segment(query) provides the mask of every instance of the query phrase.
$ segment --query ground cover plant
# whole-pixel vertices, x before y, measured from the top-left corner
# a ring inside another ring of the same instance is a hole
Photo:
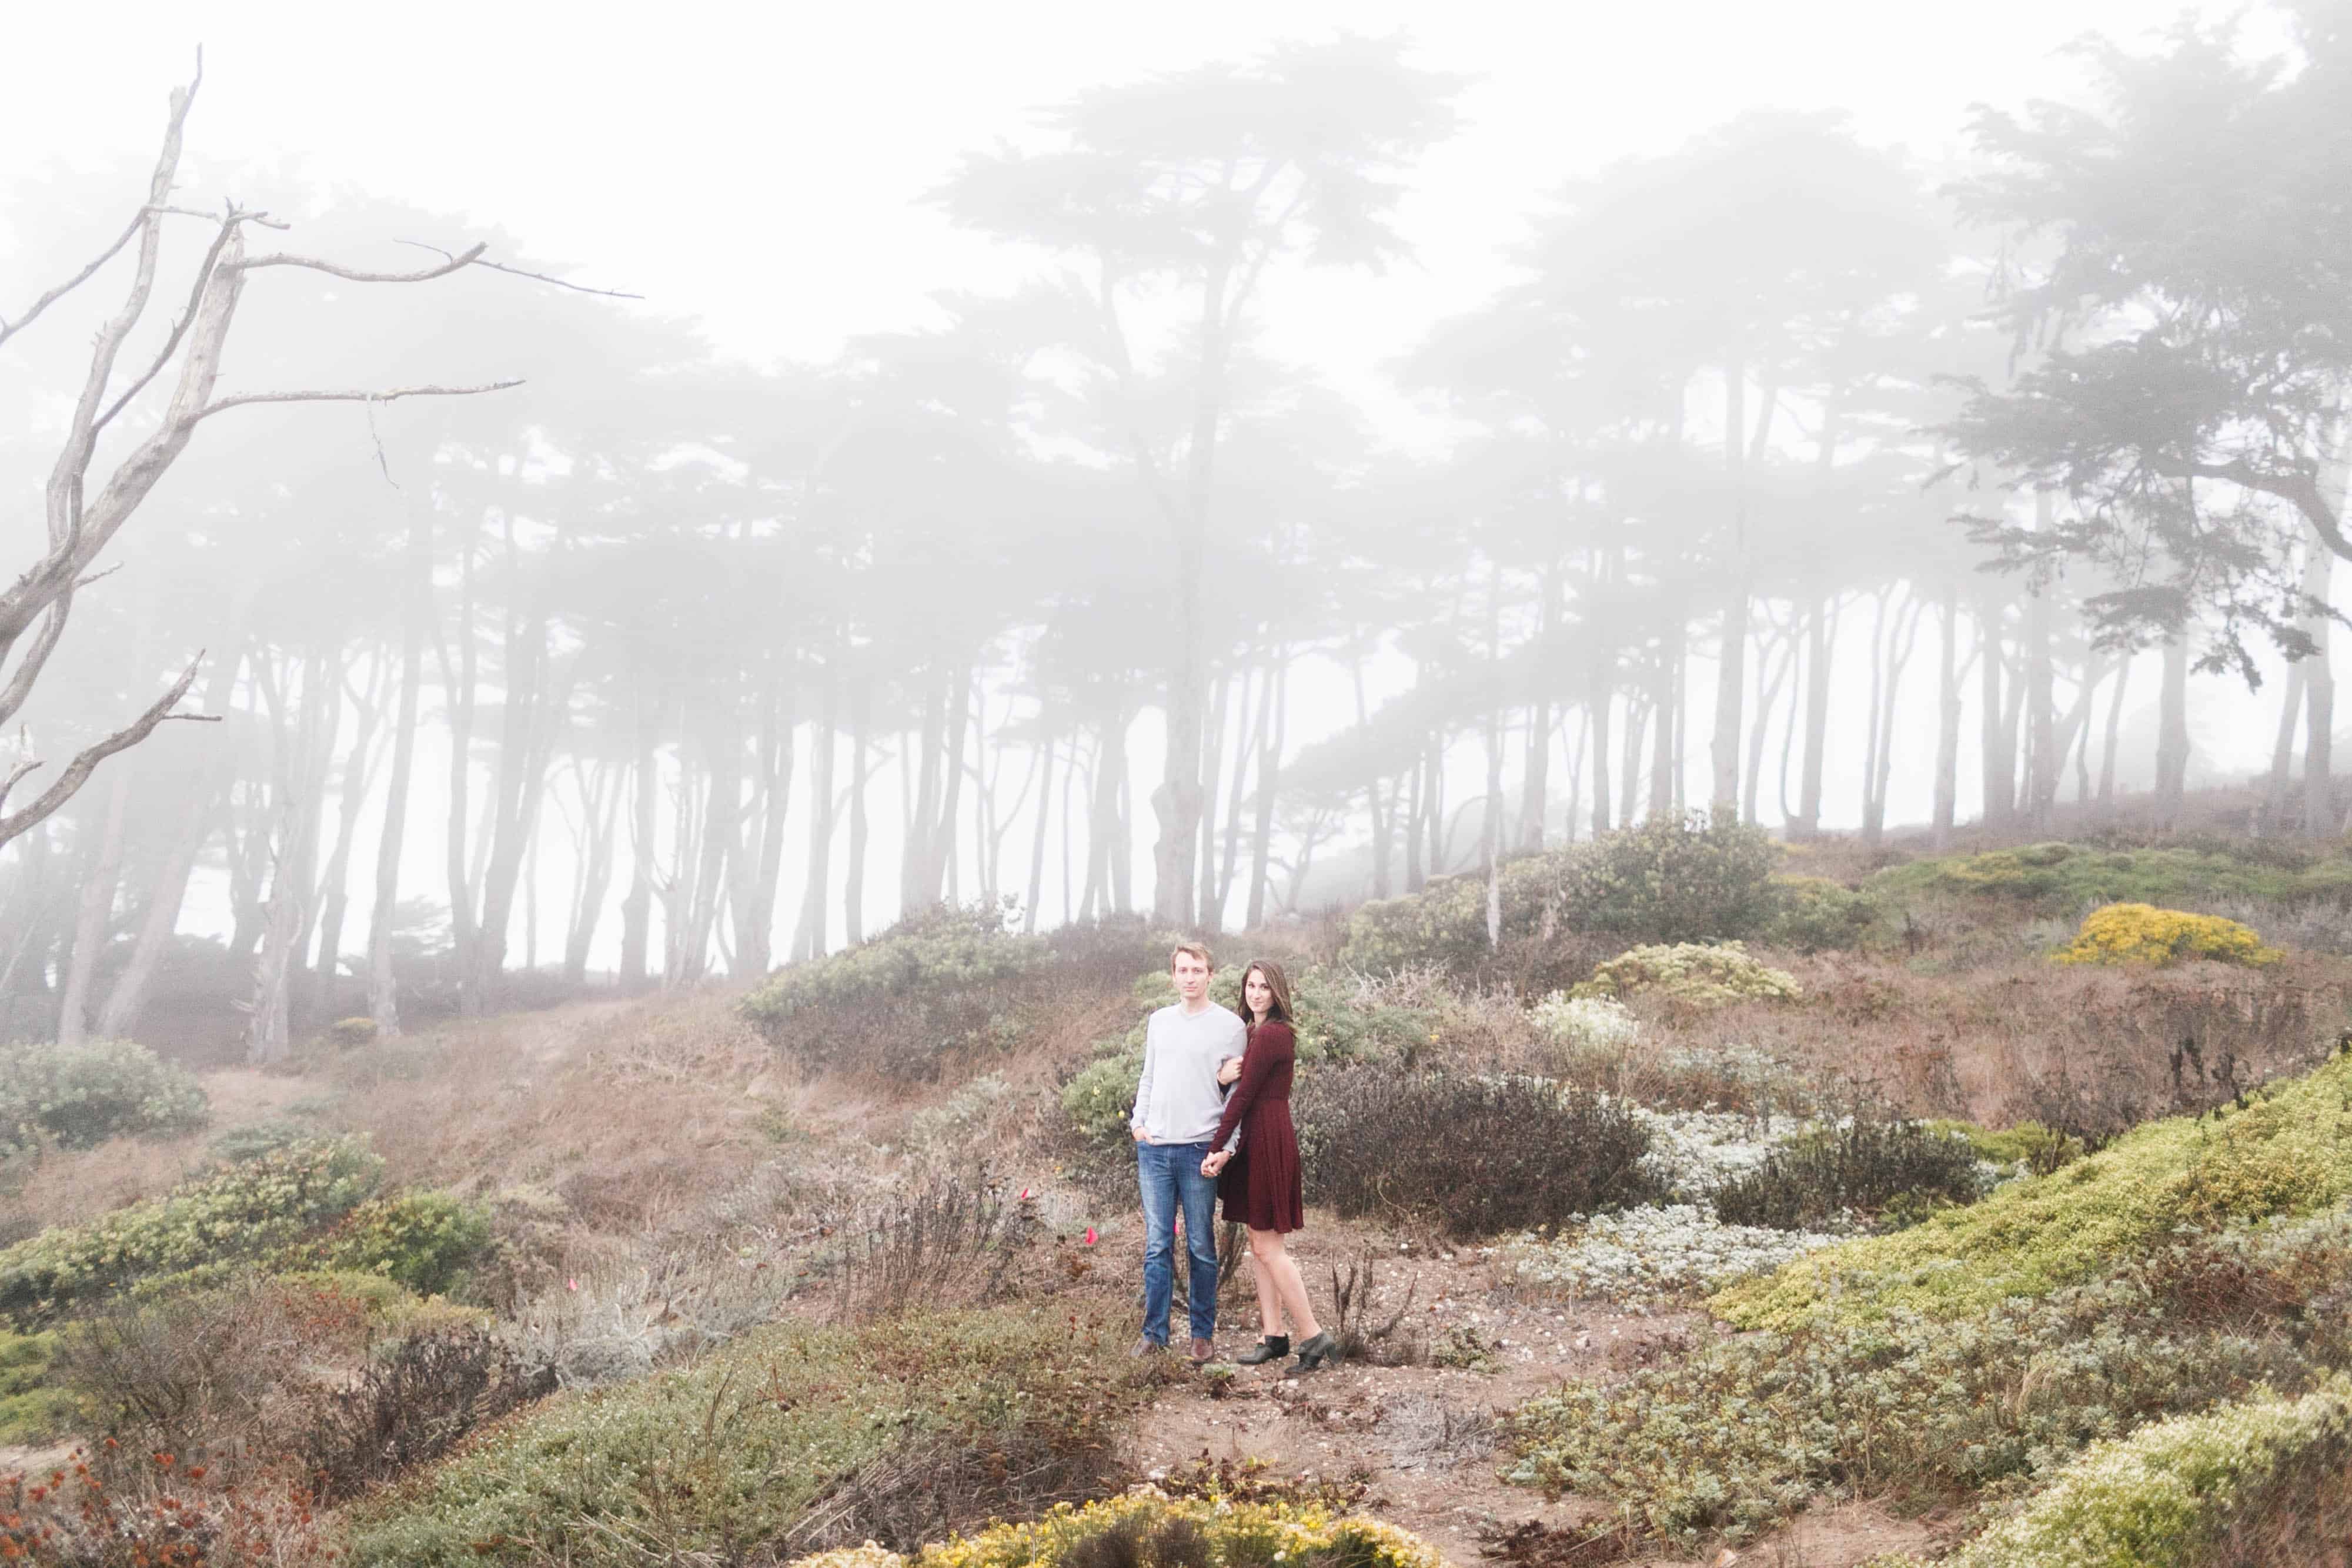
[[[1823,1317],[1854,1321],[1904,1307],[1943,1318],[1982,1310],[2008,1296],[2037,1296],[2127,1264],[2180,1228],[2310,1212],[2352,1192],[2352,1047],[2314,1071],[2206,1115],[2172,1117],[2137,1128],[2104,1149],[2044,1176],[2009,1185],[1973,1206],[1937,1214],[1906,1231],[1857,1240],[1796,1263],[1773,1277],[1736,1286],[1715,1299],[1716,1311],[1740,1326],[1789,1328]]]
[[[559,1560],[589,1568],[723,1552],[787,1557],[870,1540],[902,1552],[987,1520],[1097,1495],[1123,1481],[1118,1448],[1137,1407],[1164,1372],[1123,1354],[1133,1327],[1129,1317],[1000,1309],[971,1313],[908,1315],[850,1329],[782,1325],[751,1333],[697,1365],[602,1389],[562,1394],[480,1436],[462,1455],[362,1506],[351,1541],[353,1563],[410,1568]]]
[[[1953,1568],[2095,1568],[2124,1562],[2153,1568],[2217,1568],[2247,1563],[2297,1564],[2338,1561],[2352,1511],[2352,1386],[2338,1379],[2295,1398],[2269,1392],[2203,1413],[2177,1416],[2095,1446],[2059,1472],[2050,1486],[2013,1517],[2000,1521],[1945,1562]]]

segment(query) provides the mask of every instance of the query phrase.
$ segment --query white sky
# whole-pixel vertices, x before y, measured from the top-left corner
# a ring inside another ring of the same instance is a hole
[[[641,291],[653,310],[700,319],[720,350],[755,361],[827,358],[847,335],[925,322],[933,289],[1008,287],[1036,262],[954,230],[920,201],[965,152],[1026,134],[1031,111],[1087,88],[1256,53],[1277,40],[1404,31],[1420,64],[1476,78],[1460,102],[1465,129],[1423,161],[1400,219],[1418,262],[1387,277],[1295,273],[1268,279],[1266,347],[1362,400],[1400,444],[1425,446],[1444,427],[1386,388],[1381,368],[1444,317],[1476,305],[1507,275],[1504,255],[1545,193],[1622,156],[1663,152],[1750,107],[1848,110],[1862,138],[1938,161],[1960,152],[1969,105],[2068,93],[2078,74],[2062,49],[2088,32],[2137,41],[2189,8],[2143,0],[1990,0],[1935,6],[1885,0],[1507,4],[1492,0],[1204,0],[1161,7],[1058,0],[988,4],[614,4],[425,0],[370,8],[265,0],[0,0],[0,184],[60,162],[69,172],[152,153],[169,92],[204,45],[207,77],[190,135],[192,155],[209,165],[290,161],[314,178],[499,225],[541,260],[580,264],[582,280]],[[2232,763],[2255,765],[2276,699],[2199,681],[2199,727]],[[1895,818],[1917,821],[1926,802],[1898,787]],[[2132,705],[2154,697],[2151,664]]]
[[[1415,440],[1414,420],[1379,387],[1381,363],[1493,288],[1530,205],[1557,183],[1623,155],[1665,150],[1748,106],[1847,110],[1864,137],[1934,157],[1957,150],[1968,105],[2063,90],[2074,73],[2056,51],[2090,30],[2133,38],[2170,22],[2179,8],[2129,0],[2005,0],[1932,6],[1886,0],[1645,4],[1214,0],[1164,6],[1041,0],[991,4],[612,4],[421,0],[379,8],[281,3],[14,0],[0,70],[0,157],[23,168],[151,152],[168,92],[203,44],[207,74],[191,144],[205,160],[294,160],[316,177],[500,224],[541,256],[582,263],[588,277],[645,293],[654,309],[701,319],[721,348],[754,359],[828,357],[846,334],[923,321],[932,289],[1009,285],[1031,264],[949,226],[919,201],[964,152],[1024,134],[1032,110],[1095,85],[1255,53],[1278,39],[1404,31],[1423,64],[1478,78],[1462,102],[1467,127],[1421,167],[1402,223],[1419,248],[1418,267],[1382,277],[1284,277],[1267,300],[1273,349],[1375,403],[1401,440]]]

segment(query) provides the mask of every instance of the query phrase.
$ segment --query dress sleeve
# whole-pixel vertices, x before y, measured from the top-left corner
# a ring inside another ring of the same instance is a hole
[[[1244,1054],[1243,1072],[1224,1107],[1212,1144],[1220,1147],[1227,1145],[1229,1137],[1237,1140],[1240,1123],[1276,1067],[1290,1061],[1296,1049],[1292,1029],[1278,1021],[1270,1021],[1258,1027],[1250,1036]]]

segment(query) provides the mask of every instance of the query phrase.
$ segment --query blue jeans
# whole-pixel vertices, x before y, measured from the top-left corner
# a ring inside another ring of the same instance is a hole
[[[1137,1144],[1139,1176],[1145,1225],[1143,1338],[1163,1345],[1168,1343],[1172,1296],[1175,1218],[1181,1203],[1189,1256],[1188,1304],[1192,1337],[1204,1339],[1213,1337],[1218,1272],[1214,1244],[1215,1178],[1202,1175],[1201,1166],[1212,1145],[1203,1142],[1175,1145]]]

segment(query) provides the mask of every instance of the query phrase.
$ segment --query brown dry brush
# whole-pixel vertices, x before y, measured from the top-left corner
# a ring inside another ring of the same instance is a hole
[[[1008,1195],[1008,1184],[978,1171],[929,1171],[911,1190],[881,1206],[851,1228],[844,1239],[835,1300],[835,1320],[851,1323],[898,1315],[911,1307],[986,1303],[1009,1298],[1033,1281],[1024,1277],[1024,1265],[1045,1232],[1034,1198]]]
[[[510,1347],[481,1329],[460,1329],[415,1334],[402,1340],[345,1387],[329,1394],[296,1445],[320,1494],[329,1500],[344,1500],[448,1451],[472,1430],[556,1389],[553,1368],[526,1364]]]
[[[1344,1359],[1399,1365],[1415,1364],[1423,1358],[1423,1348],[1417,1335],[1408,1333],[1399,1338],[1398,1332],[1406,1320],[1417,1294],[1417,1281],[1409,1281],[1403,1299],[1384,1318],[1376,1301],[1378,1293],[1376,1255],[1367,1247],[1342,1270],[1336,1262],[1330,1268],[1331,1333]]]

